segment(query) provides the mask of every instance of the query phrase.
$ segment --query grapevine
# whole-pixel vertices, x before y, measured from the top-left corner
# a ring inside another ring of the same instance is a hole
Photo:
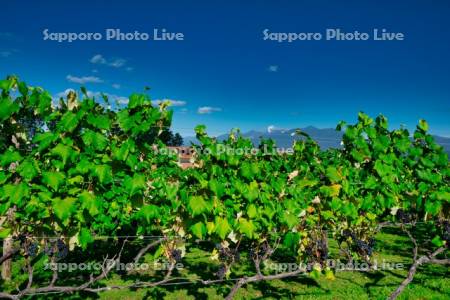
[[[175,263],[183,263],[190,246],[201,241],[210,245],[210,259],[218,261],[212,273],[216,279],[222,280],[238,276],[233,266],[247,259],[253,266],[254,275],[238,277],[228,296],[229,300],[246,283],[290,277],[302,274],[302,270],[274,274],[264,268],[265,264],[287,256],[294,263],[310,262],[314,267],[307,271],[311,277],[333,277],[326,265],[331,256],[329,244],[330,237],[347,246],[348,258],[370,261],[379,246],[375,239],[383,224],[390,224],[407,234],[414,248],[412,271],[405,284],[411,281],[419,265],[427,263],[446,264],[450,234],[448,208],[450,197],[449,179],[450,171],[447,155],[428,132],[428,123],[421,119],[413,134],[404,128],[390,130],[387,119],[381,115],[374,119],[360,112],[356,124],[339,123],[336,129],[343,131],[342,148],[324,150],[310,137],[301,130],[297,131],[292,153],[276,153],[274,141],[262,140],[257,146],[234,129],[225,141],[209,136],[205,126],[200,125],[195,128],[198,144],[192,146],[195,151],[194,168],[180,169],[176,156],[163,154],[167,148],[158,135],[170,126],[173,112],[163,103],[155,107],[148,94],[132,94],[126,106],[111,108],[98,102],[83,89],[80,94],[72,93],[55,106],[49,93],[40,88],[30,87],[14,76],[0,81],[0,215],[2,219],[0,234],[2,238],[14,237],[13,246],[21,250],[8,252],[2,260],[27,263],[27,284],[21,281],[22,291],[0,292],[0,297],[15,299],[32,295],[38,291],[45,293],[103,292],[108,289],[98,285],[122,259],[130,259],[129,249],[135,249],[135,262],[149,254],[145,259],[158,260],[162,254],[171,262],[164,277],[160,281],[139,282],[114,288],[150,288],[171,283]],[[42,281],[33,280],[35,261],[62,262],[73,253],[89,259],[90,253],[98,251],[99,240],[107,241],[107,250],[116,251],[105,258],[101,272],[91,274],[89,281],[72,286],[58,285],[57,272],[52,273],[51,283],[39,290]],[[413,229],[420,222],[427,224],[431,237],[424,244],[430,250],[421,254]],[[199,277],[201,284],[211,284],[216,281]],[[144,240],[144,236],[158,237],[150,242]],[[393,294],[394,298],[404,289],[403,285]]]

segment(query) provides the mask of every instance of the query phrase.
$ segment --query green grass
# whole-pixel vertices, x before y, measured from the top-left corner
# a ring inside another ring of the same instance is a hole
[[[254,283],[243,286],[236,295],[236,299],[386,299],[389,294],[393,292],[404,278],[411,263],[412,246],[405,234],[399,234],[399,229],[387,229],[377,235],[377,242],[376,251],[373,258],[380,263],[384,260],[390,263],[404,263],[405,270],[382,270],[366,272],[352,271],[336,272],[334,281],[327,279],[323,276],[316,280],[307,276],[302,276]],[[194,299],[222,299],[226,296],[233,285],[233,281],[229,281],[218,284],[206,286],[196,283],[163,286],[152,288],[129,290],[116,290],[105,292],[95,295],[86,293],[70,295],[45,295],[38,298],[47,299],[51,298],[58,299],[109,299],[171,299],[175,300]],[[432,265],[421,266],[413,281],[400,296],[399,299],[450,299],[450,271],[448,267]],[[201,243],[197,245],[189,245],[187,254],[183,259],[184,268],[176,271],[174,276],[192,279],[198,278],[211,279],[218,266],[217,262],[211,261],[209,257],[210,245]],[[142,281],[149,280],[155,280],[155,276],[161,278],[161,274],[154,271],[147,271],[140,274],[132,274],[124,275],[112,274],[100,284],[109,285],[114,284],[121,285],[132,282],[138,278]],[[243,256],[239,265],[234,268],[231,277],[246,275],[253,275],[253,267],[248,262],[247,258]],[[331,239],[330,244],[330,257],[336,257],[338,252],[337,243]],[[21,267],[19,261],[14,266],[15,274],[19,273]],[[420,236],[426,237],[426,232],[419,232]],[[22,274],[21,281],[25,280],[26,276]]]

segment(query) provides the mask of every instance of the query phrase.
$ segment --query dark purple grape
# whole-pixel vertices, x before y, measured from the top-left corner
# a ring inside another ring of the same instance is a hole
[[[37,256],[36,255],[38,250],[38,246],[37,243],[32,243],[27,247],[26,252],[26,254],[31,257]]]
[[[318,244],[318,248],[320,255],[321,260],[326,260],[328,257],[328,248],[326,244],[321,240],[320,240]]]
[[[65,243],[60,239],[58,240],[57,241],[57,248],[58,252],[57,253],[57,257],[58,259],[62,259],[66,257],[68,253],[68,249]]]
[[[373,246],[375,245],[375,241],[372,239],[370,239],[368,243],[358,239],[355,239],[355,242],[356,246],[361,253],[369,255],[369,256],[372,255],[373,251]]]
[[[222,264],[221,266],[220,264],[218,271],[217,270],[216,274],[219,279],[223,279],[225,277],[227,270],[226,266]]]
[[[412,219],[411,217],[412,217],[410,213],[406,212],[402,209],[398,209],[397,212],[396,216],[399,221],[403,223],[410,223]]]
[[[171,252],[171,256],[174,260],[178,262],[181,261],[182,257],[182,251],[178,249],[173,249]]]
[[[229,252],[228,249],[222,248],[220,248],[219,251],[219,260],[224,261],[226,261],[227,260],[229,256]]]
[[[44,253],[49,256],[52,256],[54,254],[54,250],[51,244],[49,243],[47,243],[44,249]]]
[[[450,242],[450,222],[446,220],[445,220],[440,223],[443,233],[442,238],[447,242],[447,246],[449,246]]]
[[[266,244],[268,243],[263,243],[261,247],[261,251],[264,253],[266,253],[269,249],[268,245]]]
[[[355,235],[351,230],[347,229],[346,228],[343,232],[343,236],[347,238],[350,237],[353,239],[355,239],[356,236]]]

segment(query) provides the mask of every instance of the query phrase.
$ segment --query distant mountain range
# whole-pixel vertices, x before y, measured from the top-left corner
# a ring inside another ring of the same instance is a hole
[[[273,139],[276,143],[277,147],[282,148],[287,148],[292,146],[294,140],[300,137],[292,134],[297,130],[295,129],[285,130],[275,129],[268,131],[256,131],[254,130],[241,134],[245,137],[250,139],[254,145],[258,145],[261,137]],[[322,149],[335,148],[339,148],[342,137],[342,133],[332,128],[327,128],[321,129],[311,126],[300,129],[312,137],[311,138],[318,142]],[[450,138],[438,136],[434,136],[436,142],[444,147],[445,151],[450,155]],[[198,142],[196,138],[191,136],[183,137],[184,141],[184,145],[188,146],[192,144],[197,144]],[[220,141],[228,138],[228,134],[224,134],[217,137]]]

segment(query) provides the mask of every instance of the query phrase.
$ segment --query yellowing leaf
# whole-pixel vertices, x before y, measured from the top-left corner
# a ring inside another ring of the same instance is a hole
[[[339,184],[334,184],[329,187],[331,187],[331,191],[332,191],[330,195],[330,196],[334,197],[338,196],[341,188],[341,185]]]

